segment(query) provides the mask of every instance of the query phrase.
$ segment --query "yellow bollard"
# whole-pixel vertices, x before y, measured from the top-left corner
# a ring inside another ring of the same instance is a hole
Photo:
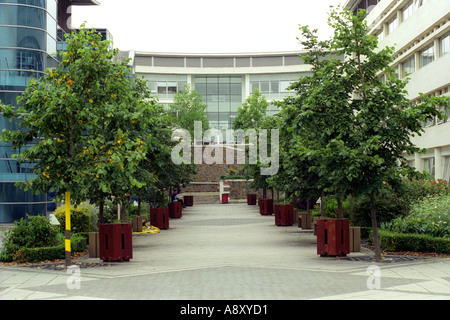
[[[66,192],[65,195],[65,254],[66,266],[70,266],[71,264],[71,243],[70,239],[71,235],[71,231],[70,210],[70,192]]]

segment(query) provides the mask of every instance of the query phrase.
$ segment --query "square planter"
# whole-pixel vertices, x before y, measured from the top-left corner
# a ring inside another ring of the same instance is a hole
[[[187,206],[193,206],[194,200],[193,201],[193,196],[190,196],[186,195],[183,197],[184,203],[184,205]]]
[[[112,224],[99,224],[99,251],[100,259],[104,261],[129,261],[132,257],[132,225],[128,223],[116,223]]]
[[[151,208],[150,211],[150,224],[162,230],[165,229],[169,229],[169,213],[168,208]]]
[[[361,232],[360,227],[350,227],[349,238],[350,252],[360,252],[361,250]]]
[[[146,221],[147,221],[147,217],[143,216],[135,216],[137,217],[133,217],[132,222],[132,228],[133,232],[142,232],[142,228]]]
[[[273,199],[259,199],[258,202],[261,216],[262,215],[272,215],[274,211],[273,208]]]
[[[312,217],[311,213],[304,211],[298,211],[297,214],[298,220],[297,218],[298,227],[304,229],[304,230],[311,229],[312,229]]]
[[[176,201],[168,204],[169,216],[171,218],[181,218],[182,216],[182,207],[181,202],[178,202]]]
[[[321,256],[345,256],[350,253],[349,226],[349,219],[317,219],[317,253]]]
[[[247,194],[247,204],[250,205],[256,205],[257,200],[256,202],[257,197],[256,194]]]
[[[292,204],[287,204],[289,205],[274,205],[275,221],[275,225],[278,226],[289,226],[294,224],[294,208]]]

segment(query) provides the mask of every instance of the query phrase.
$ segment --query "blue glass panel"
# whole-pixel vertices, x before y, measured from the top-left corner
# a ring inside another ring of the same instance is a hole
[[[19,69],[24,70],[45,71],[45,64],[46,54],[42,52],[38,51],[22,49],[0,49],[0,69]]]
[[[0,102],[6,105],[17,106],[17,97],[21,95],[21,93],[20,93],[1,92],[0,93]],[[1,130],[3,128],[1,124],[0,125]],[[0,121],[2,121],[1,118]]]
[[[32,27],[46,29],[46,14],[45,10],[37,8],[32,7],[20,6],[4,5],[0,4],[0,10],[2,13],[0,16],[0,25],[12,25]]]
[[[4,3],[19,4],[36,6],[40,7],[45,8],[45,0],[0,0],[0,3]]]
[[[0,26],[0,47],[17,47],[24,48],[39,49],[45,51],[46,49],[46,32],[42,30],[26,28],[27,27],[12,27]]]
[[[43,73],[39,73],[30,71],[20,71],[0,70],[0,90],[9,91],[24,91],[25,87],[27,87],[30,80],[33,78],[37,80],[45,75]]]
[[[15,220],[18,220],[26,216],[26,214],[35,215],[46,215],[46,210],[47,198],[46,194],[33,195],[30,191],[26,192],[20,188],[15,186],[14,183],[0,183],[0,223],[11,223]]]

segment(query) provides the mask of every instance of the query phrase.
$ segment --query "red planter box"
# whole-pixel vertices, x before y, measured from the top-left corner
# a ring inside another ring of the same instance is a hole
[[[222,194],[222,204],[227,204],[228,202],[228,194]]]
[[[293,225],[294,223],[294,208],[292,204],[288,204],[290,205],[275,205],[274,207],[275,219],[275,225],[280,226],[286,226]]]
[[[263,215],[270,215],[274,212],[273,207],[273,199],[259,199],[258,202],[260,210],[260,214]]]
[[[182,207],[181,202],[176,201],[168,204],[169,217],[172,218],[181,218],[182,216]]]
[[[247,204],[250,205],[256,205],[256,196],[257,198],[256,194],[247,194]]]
[[[193,206],[193,196],[187,196],[187,195],[183,197],[185,207],[186,206]]]
[[[128,223],[117,223],[113,224],[99,224],[99,255],[101,260],[106,261],[129,261],[132,257],[132,225]]]
[[[168,208],[151,208],[150,211],[150,224],[160,229],[168,229],[169,227],[169,213]]]
[[[349,224],[349,219],[318,219],[317,222],[317,254],[324,256],[344,256],[350,253],[349,232],[350,229]]]

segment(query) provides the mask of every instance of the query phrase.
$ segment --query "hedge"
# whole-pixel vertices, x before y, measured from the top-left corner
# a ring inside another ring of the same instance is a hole
[[[419,234],[411,234],[399,233],[383,230],[379,230],[380,243],[380,247],[387,251],[395,252],[396,251],[430,252],[439,253],[450,254],[450,238],[442,238]],[[369,239],[369,243],[373,243],[373,236],[371,235]]]
[[[65,259],[65,244],[58,244],[60,245],[49,247],[45,247],[31,248],[23,247],[17,250],[14,254],[8,255],[9,256],[4,255],[1,260],[5,262],[17,261],[22,263],[25,262],[37,262],[47,260]],[[71,249],[72,253],[81,252],[85,251],[87,248],[87,242],[85,236],[71,235]]]
[[[70,207],[71,217],[71,231],[75,233],[89,232],[90,222],[91,218],[89,208],[81,206],[76,207],[72,206]],[[54,213],[55,216],[60,223],[60,229],[64,234],[65,228],[65,207],[63,206],[56,209]]]

